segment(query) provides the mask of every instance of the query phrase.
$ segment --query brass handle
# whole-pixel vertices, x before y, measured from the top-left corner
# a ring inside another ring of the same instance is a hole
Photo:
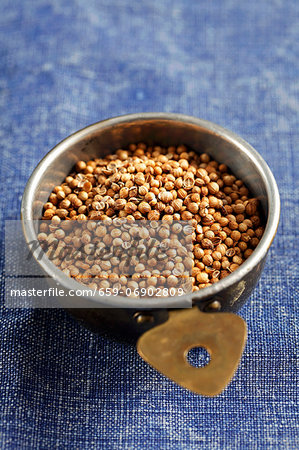
[[[137,343],[137,349],[140,356],[148,363],[171,380],[195,393],[210,396],[218,395],[227,385],[233,376],[238,366],[246,341],[246,324],[242,318],[232,313],[203,313],[197,307],[169,312],[169,318],[166,322],[147,331],[140,337]],[[193,347],[204,347],[210,354],[210,361],[207,366],[199,368],[191,366],[187,361],[187,354]]]

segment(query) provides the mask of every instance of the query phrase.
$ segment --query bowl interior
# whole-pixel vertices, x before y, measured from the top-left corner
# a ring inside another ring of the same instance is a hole
[[[252,193],[260,200],[267,225],[263,236],[259,244],[251,256],[232,274],[209,287],[185,296],[196,296],[196,300],[201,300],[212,297],[226,289],[230,289],[259,264],[265,257],[277,230],[280,209],[279,196],[275,180],[268,166],[258,153],[246,142],[236,135],[210,122],[192,117],[176,114],[152,113],[145,113],[118,117],[97,123],[79,131],[65,139],[47,154],[34,171],[27,185],[23,198],[21,212],[26,240],[29,242],[36,239],[37,231],[34,227],[34,219],[41,219],[43,205],[47,200],[54,186],[60,184],[70,172],[77,161],[100,157],[132,143],[145,142],[146,144],[166,146],[184,144],[195,151],[208,153],[216,160],[227,165],[235,175],[244,181]],[[78,282],[70,279],[51,263],[45,263],[41,261],[40,264],[45,272],[66,288],[79,286]],[[147,307],[163,307],[164,303],[173,308],[182,300],[178,297],[173,297],[169,302],[152,299],[147,303]],[[123,307],[124,297],[115,297],[106,304],[115,307]],[[94,301],[101,302],[101,298],[94,297]],[[135,306],[135,301],[131,301],[131,307]]]
[[[193,123],[174,120],[158,119],[154,120],[146,119],[139,119],[131,122],[108,124],[106,120],[96,126],[92,126],[73,135],[61,143],[46,156],[47,160],[46,164],[41,167],[39,173],[39,181],[34,187],[32,194],[33,203],[32,218],[37,219],[41,218],[42,208],[54,186],[59,185],[72,169],[75,163],[80,159],[85,160],[106,155],[120,148],[124,148],[131,143],[144,142],[150,145],[157,145],[166,146],[184,144],[197,152],[207,152],[216,160],[227,165],[235,175],[244,181],[254,195],[260,199],[266,218],[268,213],[267,191],[265,181],[261,175],[257,161],[253,160],[251,155],[239,147],[241,143],[235,141],[214,129],[204,127]]]

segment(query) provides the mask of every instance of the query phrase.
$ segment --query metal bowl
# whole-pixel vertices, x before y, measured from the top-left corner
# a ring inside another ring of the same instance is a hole
[[[264,235],[251,256],[232,274],[209,287],[188,295],[186,300],[193,302],[195,314],[202,312],[212,311],[209,321],[216,311],[227,312],[235,312],[242,306],[254,288],[261,274],[269,248],[277,231],[280,212],[279,192],[274,178],[267,164],[254,148],[235,134],[211,122],[181,114],[159,113],[140,113],[113,118],[96,123],[77,132],[62,141],[45,156],[33,172],[27,184],[23,197],[21,211],[24,232],[27,243],[37,239],[37,230],[34,224],[34,219],[39,219],[42,214],[42,207],[55,185],[60,184],[78,160],[86,160],[108,154],[133,142],[141,142],[166,146],[184,144],[198,152],[207,152],[216,160],[227,165],[236,176],[243,180],[251,191],[261,202],[266,224]],[[178,297],[164,299],[160,298],[132,299],[118,296],[106,298],[94,295],[93,299],[81,297],[77,308],[70,308],[73,315],[94,331],[103,332],[126,339],[130,338],[136,340],[141,336],[170,322],[169,318],[181,304],[182,299]],[[57,285],[63,287],[67,291],[82,286],[68,277],[48,260],[44,258],[38,262],[42,271]],[[187,311],[181,310],[181,317]]]

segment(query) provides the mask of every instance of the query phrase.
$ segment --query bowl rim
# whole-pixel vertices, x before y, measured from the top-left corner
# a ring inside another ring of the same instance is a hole
[[[93,307],[147,309],[180,308],[183,300],[189,301],[192,300],[201,301],[214,296],[227,289],[243,278],[247,274],[265,257],[277,231],[280,214],[280,200],[278,188],[274,177],[268,165],[258,152],[248,143],[238,135],[210,121],[179,113],[148,112],[128,114],[110,118],[94,123],[79,130],[64,139],[52,148],[42,159],[33,171],[26,185],[22,199],[21,208],[21,218],[24,235],[27,243],[37,239],[33,224],[32,211],[33,193],[38,185],[40,179],[48,165],[71,146],[99,129],[104,129],[118,125],[141,121],[172,121],[193,124],[237,146],[251,161],[257,169],[266,188],[268,203],[268,215],[265,230],[261,240],[250,257],[235,271],[228,276],[209,287],[191,293],[181,297],[160,298],[154,297],[143,297],[144,304],[138,299],[119,296],[103,297],[99,295],[80,297],[92,302]],[[40,249],[38,247],[32,254],[45,273],[64,288],[68,290],[82,289],[83,285],[67,276],[50,261],[46,258],[38,259]],[[89,288],[84,286],[84,290]]]

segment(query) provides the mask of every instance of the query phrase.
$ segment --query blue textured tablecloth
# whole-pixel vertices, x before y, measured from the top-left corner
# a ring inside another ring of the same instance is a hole
[[[155,111],[180,112],[212,120],[238,133],[255,146],[269,164],[278,182],[282,203],[281,223],[260,282],[241,314],[248,323],[249,338],[241,364],[231,385],[217,398],[209,399],[193,395],[164,378],[140,359],[132,346],[112,343],[85,330],[61,310],[17,310],[1,309],[0,334],[1,351],[0,362],[0,442],[3,449],[104,448],[110,449],[271,448],[298,448],[296,353],[298,348],[295,324],[298,293],[298,273],[296,263],[296,245],[298,241],[298,150],[298,81],[298,0],[264,0],[239,1],[129,0],[54,0],[16,1],[0,0],[0,10],[1,206],[1,231],[4,218],[18,219],[22,193],[29,175],[43,155],[60,140],[76,130],[101,119],[129,112]],[[4,249],[1,245],[1,265]]]

